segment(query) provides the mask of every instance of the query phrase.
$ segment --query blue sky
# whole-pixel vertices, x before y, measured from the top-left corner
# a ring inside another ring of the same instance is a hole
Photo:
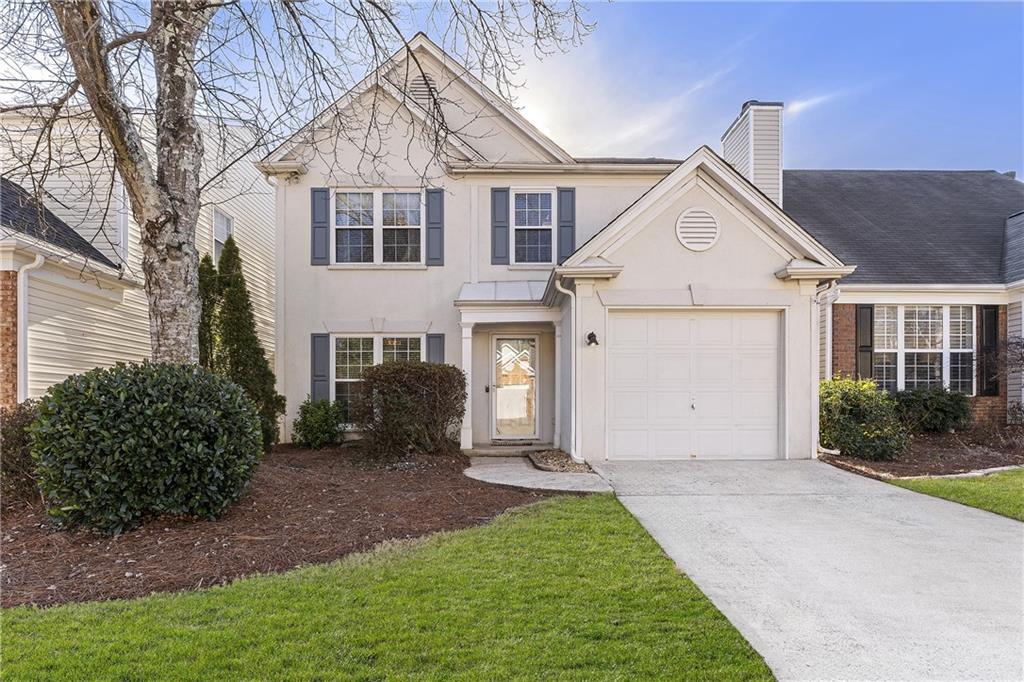
[[[1017,3],[706,4],[702,3],[625,3],[591,6],[590,16],[598,26],[580,49],[528,63],[518,77],[523,83],[516,103],[528,117],[575,155],[685,156],[701,143],[719,149],[719,137],[746,99],[782,100],[787,103],[784,150],[787,168],[907,168],[1024,170],[1024,5]]]

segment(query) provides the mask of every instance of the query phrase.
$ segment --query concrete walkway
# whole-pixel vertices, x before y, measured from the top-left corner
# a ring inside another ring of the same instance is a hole
[[[471,466],[463,472],[468,477],[490,483],[519,487],[574,492],[611,492],[612,488],[597,474],[583,473],[546,472],[535,468],[526,457],[472,457]]]
[[[611,482],[620,499],[675,561],[755,647],[780,679],[821,680],[1024,680],[1024,523],[864,478],[815,461],[772,462],[661,462],[607,463],[594,468]]]

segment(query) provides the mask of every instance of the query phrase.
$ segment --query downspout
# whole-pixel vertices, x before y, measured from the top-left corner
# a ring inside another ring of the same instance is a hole
[[[41,266],[45,261],[45,257],[37,253],[33,262],[21,266],[17,272],[17,395],[17,399],[19,403],[27,399],[28,389],[27,347],[28,315],[27,307],[28,303],[28,272]]]
[[[570,303],[571,330],[569,335],[570,347],[570,366],[571,370],[570,397],[570,457],[575,462],[583,464],[584,460],[580,453],[581,451],[577,426],[577,417],[576,413],[577,407],[577,340],[576,299],[574,291],[566,288],[561,284],[561,277],[556,275],[554,282],[556,290],[568,296]]]
[[[830,280],[825,287],[819,289],[815,296],[815,302],[817,306],[826,305],[835,300],[838,294],[838,280]],[[837,456],[841,453],[837,450],[825,448],[820,442],[820,396],[819,389],[816,388],[815,394],[819,395],[819,404],[818,409],[813,416],[813,425],[817,451],[816,455],[826,454],[827,455]],[[827,356],[831,355],[832,350],[827,343],[825,351]],[[816,309],[815,313],[820,321],[820,311]],[[826,329],[826,338],[830,338]],[[829,365],[826,356],[826,367]],[[819,376],[819,384],[821,379]]]

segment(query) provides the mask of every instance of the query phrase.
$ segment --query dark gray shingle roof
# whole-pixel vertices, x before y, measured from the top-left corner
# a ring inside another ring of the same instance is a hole
[[[11,231],[21,233],[33,238],[42,240],[64,249],[111,267],[118,267],[70,226],[43,206],[41,210],[36,201],[24,188],[6,178],[0,177],[0,227],[6,232]]]
[[[858,266],[856,272],[842,281],[861,283],[1001,283],[1007,280],[1004,271],[1004,244],[1008,217],[1024,210],[1024,184],[995,171],[895,171],[785,170],[783,185],[784,211],[847,264]],[[1023,239],[1014,248],[1024,248]],[[1018,259],[1024,268],[1024,255]]]

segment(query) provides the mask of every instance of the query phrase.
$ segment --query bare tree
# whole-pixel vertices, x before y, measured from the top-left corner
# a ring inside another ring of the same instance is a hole
[[[577,0],[499,0],[485,4],[470,0],[452,0],[425,5],[377,0],[261,0],[10,0],[0,18],[0,114],[22,116],[32,123],[18,128],[19,167],[31,175],[34,193],[42,194],[46,176],[68,162],[66,144],[74,145],[73,159],[95,156],[110,160],[98,175],[119,178],[142,237],[144,285],[148,299],[153,360],[195,362],[198,355],[198,318],[196,226],[204,188],[254,150],[273,147],[318,112],[327,111],[330,133],[358,143],[363,159],[333,159],[353,175],[366,173],[376,162],[380,135],[368,130],[365,119],[347,118],[332,108],[337,99],[365,77],[378,78],[401,55],[407,71],[422,70],[406,39],[414,25],[427,28],[451,54],[508,99],[524,49],[542,56],[575,45],[590,31]],[[424,123],[408,133],[441,160],[451,139],[466,132],[449,123],[453,106],[427,78],[428,101],[406,97],[409,78],[400,76],[385,84],[408,107],[420,107]],[[227,125],[245,128],[250,147],[221,156],[213,168],[205,167],[207,136],[219,137]],[[371,126],[395,123],[377,119],[392,116],[370,102]],[[88,133],[56,135],[55,131],[85,121]]]

